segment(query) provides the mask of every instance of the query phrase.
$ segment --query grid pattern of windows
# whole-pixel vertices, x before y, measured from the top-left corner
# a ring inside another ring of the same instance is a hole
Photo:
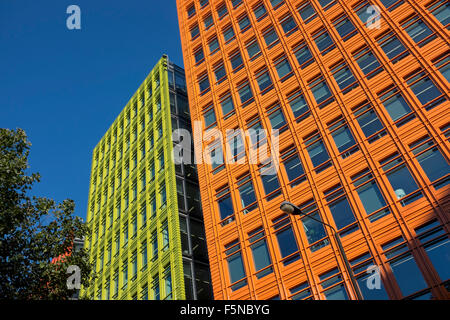
[[[196,94],[196,83],[188,84],[192,121],[203,120],[203,106],[213,102],[218,129],[224,138],[216,154],[226,159],[230,148],[232,158],[246,161],[218,165],[202,164],[198,165],[208,244],[215,254],[211,259],[213,279],[220,279],[228,267],[227,256],[222,248],[238,237],[239,255],[234,282],[216,280],[214,294],[217,299],[334,299],[355,299],[355,291],[345,272],[330,226],[337,229],[359,284],[368,280],[367,268],[372,264],[380,266],[383,288],[376,292],[362,292],[365,299],[413,297],[423,289],[441,299],[445,296],[444,278],[439,279],[430,258],[417,259],[420,272],[424,274],[433,270],[434,275],[425,277],[426,286],[407,296],[401,294],[395,277],[391,275],[381,246],[393,236],[404,235],[409,244],[415,227],[433,216],[442,224],[447,233],[449,135],[447,111],[448,107],[449,54],[445,33],[448,28],[448,5],[445,1],[361,0],[350,2],[332,0],[300,1],[226,1],[227,13],[221,20],[214,11],[224,0],[210,0],[215,28],[200,31],[200,37],[191,40],[190,27],[202,23],[209,10],[199,11],[188,20],[185,12],[191,1],[179,0],[180,30],[187,73],[195,80],[207,69],[210,79],[215,79],[215,67],[223,60],[227,79],[219,84],[211,82],[211,90],[203,96]],[[270,263],[275,272],[258,279],[249,239],[251,232],[263,227]],[[276,175],[263,177],[264,161],[248,163],[253,158],[250,151],[269,146],[268,159],[275,151]],[[279,207],[283,199],[299,205],[304,215],[290,218],[286,226],[276,220],[282,213]],[[205,52],[204,64],[197,66],[193,52],[201,46]],[[279,149],[270,149],[272,129],[278,129]],[[232,141],[226,141],[230,129],[253,130],[252,134],[231,135]],[[207,47],[210,39],[219,39],[214,54],[210,55]],[[233,26],[234,36],[228,43],[223,37],[229,26]],[[413,247],[413,256],[425,255],[424,250]],[[232,286],[245,278],[245,286]],[[364,239],[373,239],[374,244],[369,247]],[[214,140],[202,145],[209,148]],[[268,134],[260,133],[259,129],[266,129]]]
[[[83,289],[81,293],[93,299],[111,299],[115,300],[134,299],[185,299],[185,291],[183,286],[172,286],[172,280],[183,275],[183,265],[174,257],[182,253],[182,244],[177,236],[180,232],[176,225],[181,213],[185,213],[187,209],[184,204],[176,205],[177,194],[172,194],[179,178],[182,182],[188,180],[187,164],[175,176],[175,170],[165,170],[176,167],[168,155],[172,153],[173,143],[169,133],[171,124],[177,128],[179,122],[188,122],[186,111],[187,102],[184,72],[163,56],[141,85],[127,105],[94,149],[91,176],[87,221],[91,229],[90,240],[84,244],[96,266],[98,277],[87,290]],[[196,206],[190,213],[192,217],[197,217],[197,226],[192,228],[188,224],[190,235],[197,238],[195,245],[199,253],[205,247],[202,227],[200,206]],[[189,185],[181,199],[187,194],[192,201],[199,198],[198,190]],[[157,269],[161,261],[170,262],[170,273]],[[203,296],[210,296],[210,280],[204,280]],[[215,120],[215,113],[205,115],[205,120],[212,125]],[[196,7],[190,7],[189,12],[190,19],[196,19]],[[206,262],[204,257],[196,254],[189,258],[193,262],[201,259]],[[196,183],[196,171],[190,173],[192,183]],[[198,292],[194,291],[193,298],[198,299]],[[197,62],[205,58],[201,53]]]

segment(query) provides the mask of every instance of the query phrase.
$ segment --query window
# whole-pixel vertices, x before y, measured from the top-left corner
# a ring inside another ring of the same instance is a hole
[[[382,245],[383,251],[392,272],[403,295],[403,296],[407,296],[428,287],[412,255],[412,254],[403,238],[401,236]]]
[[[221,19],[227,15],[228,13],[227,7],[226,7],[225,3],[223,3],[218,6],[217,11],[219,19]]]
[[[260,279],[265,276],[273,272],[273,269],[270,265],[272,264],[270,255],[267,246],[264,230],[261,226],[255,230],[249,233],[248,234],[248,240],[250,244],[250,248],[252,252],[253,260],[257,278]]]
[[[327,190],[323,192],[329,209],[333,217],[335,224],[340,236],[342,237],[351,233],[355,231],[359,228],[357,223],[353,212],[348,201],[345,191],[341,185],[338,184]]]
[[[301,17],[305,23],[307,23],[311,21],[317,16],[316,12],[309,1],[307,1],[298,7],[298,11]]]
[[[232,26],[229,26],[223,31],[223,35],[225,42],[228,42],[235,38],[235,34],[233,29]]]
[[[283,80],[282,81],[286,80],[289,76],[293,74],[292,72],[292,68],[289,62],[286,57],[282,55],[273,61],[275,68],[277,71],[279,78]]]
[[[335,268],[320,275],[319,276],[320,284],[322,288],[322,293],[326,300],[349,300],[348,296],[343,280],[342,276],[339,272],[339,268]]]
[[[370,144],[383,136],[386,135],[386,131],[377,114],[369,102],[365,101],[352,108],[352,110],[360,127]]]
[[[415,117],[408,104],[401,93],[393,84],[378,94],[378,96],[392,120],[398,126],[402,125]]]
[[[263,3],[261,3],[261,4],[253,8],[253,11],[255,16],[258,21],[266,16],[267,16],[267,11]]]
[[[377,38],[376,40],[388,58],[393,63],[397,62],[409,55],[409,51],[407,50],[403,44],[391,30],[383,35]]]
[[[435,189],[442,188],[450,183],[450,166],[447,161],[438,148],[433,140],[428,136],[426,136],[409,145],[410,148],[416,159],[419,163],[429,180],[433,185]]]
[[[188,18],[193,17],[191,16],[195,15],[195,6],[193,2],[187,9]]]
[[[220,141],[214,142],[209,146],[210,152],[209,150],[210,155],[213,174],[215,174],[219,172],[223,169],[225,168],[224,163],[224,159],[221,142]]]
[[[367,47],[364,47],[356,52],[352,54],[354,58],[368,80],[380,73],[383,69],[378,60],[374,55],[371,50]]]
[[[278,36],[274,28],[272,27],[271,26],[268,30],[264,31],[263,32],[263,36],[266,44],[269,48],[277,43],[279,40]]]
[[[323,9],[327,10],[333,6],[333,5],[337,3],[336,2],[335,0],[318,0]]]
[[[154,263],[158,257],[158,245],[157,234],[154,234],[151,239],[152,253],[152,260]]]
[[[192,40],[196,39],[199,36],[200,32],[198,25],[197,24],[195,25],[190,29],[191,39]]]
[[[284,0],[269,0],[273,8],[276,8],[283,3],[284,3]]]
[[[273,86],[271,78],[266,66],[255,73],[255,77],[258,84],[260,90],[262,94],[264,94],[270,90],[273,89]]]
[[[330,123],[328,123],[328,126],[336,146],[340,155],[343,159],[358,151],[359,148],[355,141],[352,133],[347,124],[345,120],[341,116]]]
[[[134,238],[137,234],[137,219],[136,215],[137,217],[136,211],[134,214],[133,212],[132,224],[131,222],[132,226],[132,233],[133,231],[132,238]]]
[[[166,221],[165,220],[162,224],[161,228],[162,230],[161,235],[162,233],[162,250],[164,251],[168,249],[169,245],[169,233],[168,222]]]
[[[165,184],[162,184],[159,189],[160,189],[159,191],[160,197],[160,201],[161,207],[165,207],[166,203],[166,191]]]
[[[235,240],[225,246],[225,254],[227,257],[226,259],[228,264],[229,274],[231,285],[231,290],[234,291],[239,289],[247,285],[247,280],[245,279],[246,275],[242,258],[240,250],[241,250],[239,240]]]
[[[430,110],[439,104],[447,100],[445,96],[439,89],[425,72],[419,69],[414,72],[406,77],[405,79],[409,87],[413,92],[422,105],[424,106],[426,110]]]
[[[244,1],[240,0],[231,0],[232,6],[233,4],[233,9],[235,9]]]
[[[194,51],[194,53],[195,63],[198,64],[203,61],[204,61],[204,52],[202,47],[200,47]]]
[[[297,122],[299,122],[307,118],[310,114],[310,110],[303,93],[299,90],[298,90],[288,96],[288,103],[295,117]]]
[[[319,108],[323,108],[335,100],[325,80],[322,75],[319,75],[308,83],[308,85],[312,92],[317,104]]]
[[[294,52],[295,57],[296,57],[301,69],[304,69],[314,61],[314,59],[310,51],[308,46],[305,41],[302,41],[292,48]]]
[[[392,11],[405,2],[402,0],[380,0],[381,2],[385,7],[388,11]]]
[[[214,106],[211,104],[204,108],[203,115],[204,120],[205,124],[205,128],[209,128],[214,127],[217,125],[216,117],[214,109]]]
[[[305,216],[301,219],[303,226],[304,231],[306,235],[311,252],[314,252],[328,245],[330,240],[327,238],[327,234],[321,221],[321,216],[316,204],[312,198],[299,206],[301,210]]]
[[[289,291],[291,295],[290,298],[292,300],[313,300],[312,294],[309,285],[307,281],[305,282],[300,284],[290,289]]]
[[[272,220],[273,226],[277,240],[281,259],[284,266],[286,266],[292,263],[301,259],[301,257],[295,236],[292,227],[290,219],[288,215],[284,214]]]
[[[246,44],[246,49],[250,59],[253,59],[260,55],[261,51],[258,43],[256,39],[252,39],[249,43]]]
[[[352,72],[344,60],[332,66],[330,71],[331,71],[335,80],[342,92],[342,94],[345,94],[349,92],[353,89],[359,86],[359,84],[355,78]]]
[[[281,152],[281,159],[287,175],[290,183],[289,183],[292,188],[304,181],[306,181],[306,176],[301,162],[296,149],[292,146]]]
[[[126,247],[128,242],[129,235],[128,228],[129,230],[128,221],[125,221],[122,227],[123,235],[123,247]]]
[[[241,206],[243,209],[244,214],[246,214],[253,210],[257,208],[256,196],[255,195],[254,190],[253,183],[249,174],[245,174],[247,175],[239,178],[237,182],[239,194],[240,196]]]
[[[450,28],[449,26],[450,20],[450,3],[447,2],[449,1],[443,0],[439,0],[431,3],[427,5],[427,8],[442,25],[448,29]]]
[[[158,156],[159,171],[165,170],[164,169],[165,165],[164,160],[164,151],[162,150],[160,150]]]
[[[148,288],[147,283],[143,288],[142,286],[141,295],[141,300],[149,300],[148,292]]]
[[[273,199],[281,194],[281,190],[279,182],[277,175],[276,170],[273,166],[272,168],[272,163],[269,164],[264,166],[259,169],[260,173],[261,180],[263,185],[264,191],[267,197],[267,201],[269,201]]]
[[[200,3],[200,7],[203,8],[207,5],[209,4],[209,0],[200,0],[199,3]]]
[[[245,152],[244,143],[242,137],[241,130],[236,128],[237,129],[231,130],[227,130],[227,138],[228,146],[227,153],[227,157],[230,161],[232,164],[240,159],[245,158]]]
[[[204,24],[205,30],[207,30],[214,24],[212,15],[210,14],[204,18]]]
[[[245,107],[253,101],[253,93],[249,83],[248,80],[245,80],[245,81],[239,84],[237,89],[240,99],[243,108],[244,107]]]
[[[123,265],[122,270],[122,286],[125,288],[128,282],[128,264],[127,260],[125,260],[122,265]]]
[[[220,102],[219,102],[222,109],[222,113],[225,120],[226,119],[232,115],[234,114],[234,105],[232,97],[230,92],[227,92],[227,93],[223,95],[219,98],[220,100]]]
[[[146,241],[142,243],[141,248],[141,257],[142,267],[144,270],[147,266],[148,258],[147,247],[147,243]]]
[[[343,14],[332,22],[334,26],[338,32],[341,37],[343,41],[346,41],[358,33],[354,26],[352,22],[351,22],[346,14]]]
[[[199,77],[198,82],[200,93],[202,95],[206,93],[210,89],[210,85],[208,75],[206,72]]]
[[[153,278],[152,283],[152,292],[153,300],[160,300],[160,294],[159,283],[159,279],[157,275]]]
[[[211,54],[215,53],[219,48],[219,43],[216,37],[213,38],[208,41],[208,43],[210,54]]]
[[[402,206],[405,206],[409,204],[422,197],[422,193],[419,191],[417,191],[419,188],[411,174],[402,156],[397,153],[395,153],[379,162],[387,177],[396,196]]]
[[[290,34],[296,30],[298,29],[298,27],[295,21],[291,15],[287,15],[289,16],[284,17],[280,22],[281,25],[285,34],[289,35]]]
[[[245,32],[247,30],[251,27],[251,23],[247,15],[247,14],[244,15],[238,18],[238,22],[241,32]]]
[[[368,285],[368,281],[370,281],[371,273],[368,273],[369,268],[372,266],[376,266],[376,264],[372,257],[370,253],[366,253],[350,260],[350,264],[355,277],[358,284],[364,300],[389,300],[389,297],[382,282],[380,280],[380,288],[369,289]]]
[[[405,30],[408,34],[419,47],[422,47],[433,40],[436,39],[436,35],[425,22],[416,15],[401,22],[401,25]]]
[[[170,265],[169,265],[164,269],[163,273],[164,279],[163,277],[165,292],[165,300],[171,300],[172,298],[172,280],[170,268]]]
[[[253,149],[257,149],[267,142],[265,131],[263,127],[259,116],[256,116],[251,118],[251,119],[247,121],[248,133],[250,137],[251,146]]]
[[[303,140],[309,155],[312,163],[315,169],[316,173],[320,172],[331,166],[330,158],[326,148],[322,140],[320,133],[316,130],[311,134],[303,138]]]
[[[224,226],[234,221],[235,219],[234,214],[234,210],[230,190],[228,186],[225,186],[217,191],[216,198],[216,200],[218,204],[220,216],[220,226]]]
[[[137,253],[135,250],[132,255],[132,281],[136,279],[137,275]]]
[[[236,72],[242,68],[243,68],[243,61],[240,53],[239,50],[235,51],[236,52],[231,53],[229,58],[232,68],[233,72]]]
[[[285,117],[281,108],[281,106],[278,102],[273,105],[267,108],[267,111],[268,117],[270,121],[272,129],[272,132],[276,130],[278,130],[278,134],[280,134],[288,129],[288,126],[286,122]]]
[[[386,208],[386,202],[372,173],[368,168],[354,175],[351,178],[353,185],[356,189],[356,191],[368,217],[370,222],[374,222],[383,217],[391,213],[390,212],[389,208]]]
[[[447,52],[434,59],[433,59],[432,63],[433,62],[435,66],[448,82],[450,82],[450,53],[448,50]]]
[[[322,55],[325,55],[336,47],[332,39],[329,34],[325,29],[326,28],[323,28],[313,34],[313,38],[315,42],[317,47]]]
[[[450,241],[443,228],[437,220],[432,220],[415,229],[416,234],[434,268],[439,275],[441,281],[447,281],[450,277],[450,271],[448,267],[450,260]]]

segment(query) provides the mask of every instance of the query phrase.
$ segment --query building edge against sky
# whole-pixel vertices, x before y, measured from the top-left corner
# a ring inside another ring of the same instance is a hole
[[[95,148],[93,154],[87,218],[91,231],[86,243],[97,277],[86,291],[82,288],[81,296],[86,295],[93,299],[137,299],[141,300],[186,299],[208,299],[212,297],[196,170],[194,165],[175,165],[172,159],[173,146],[172,130],[178,128],[190,130],[190,123],[184,71],[169,61],[168,57],[164,55],[143,82]]]
[[[449,34],[448,5],[445,1],[363,0],[297,0],[177,0],[177,6],[192,122],[202,120],[204,133],[215,127],[227,138],[226,129],[279,129],[280,168],[276,176],[263,176],[264,164],[198,164],[198,170],[214,297],[218,299],[348,299],[356,296],[331,231],[309,216],[334,226],[338,231],[364,299],[448,299],[450,284],[449,199],[450,187]],[[200,141],[196,148],[198,153],[224,154],[228,144],[234,158],[248,160],[249,151],[256,145],[265,143],[265,136],[248,137],[237,134],[226,140]],[[308,217],[290,217],[279,210],[282,200],[293,201]],[[380,285],[370,289],[368,269],[380,276]]]

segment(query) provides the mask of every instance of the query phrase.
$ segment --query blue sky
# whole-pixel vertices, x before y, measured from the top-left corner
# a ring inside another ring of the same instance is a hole
[[[95,0],[0,0],[0,127],[14,129],[19,127],[25,129],[32,144],[30,155],[31,171],[41,173],[41,182],[34,186],[32,194],[52,198],[60,202],[68,197],[76,202],[76,216],[86,217],[92,150],[149,72],[165,52],[176,65],[183,66],[175,0],[137,0],[117,1]],[[81,30],[68,30],[66,26],[67,7],[74,4],[81,8]]]

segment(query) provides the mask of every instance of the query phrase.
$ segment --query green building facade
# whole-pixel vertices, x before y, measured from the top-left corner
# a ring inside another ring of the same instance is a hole
[[[194,164],[175,165],[172,156],[173,149],[172,132],[178,128],[191,130],[184,70],[170,62],[167,56],[163,56],[143,82],[95,148],[93,154],[87,218],[91,233],[84,246],[89,250],[96,276],[87,289],[82,289],[81,294],[95,300],[151,300],[208,299],[212,298],[207,252],[205,241],[196,169]]]

